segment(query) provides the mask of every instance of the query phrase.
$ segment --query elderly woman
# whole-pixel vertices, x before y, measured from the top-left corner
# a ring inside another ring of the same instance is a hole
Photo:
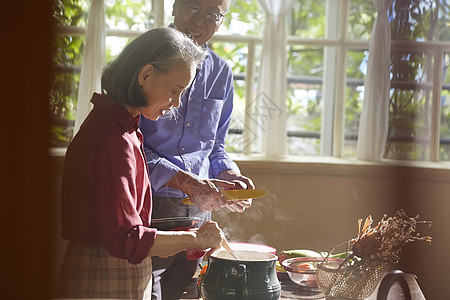
[[[184,35],[171,28],[158,28],[146,32],[131,42],[114,61],[105,68],[102,77],[102,94],[94,94],[91,101],[94,107],[69,146],[66,154],[63,179],[61,211],[62,225],[62,235],[68,242],[58,282],[57,297],[150,299],[152,270],[151,256],[168,257],[186,249],[215,250],[222,243],[223,233],[215,222],[207,222],[200,229],[193,231],[160,231],[150,227],[152,208],[151,187],[142,146],[142,135],[138,127],[140,116],[155,120],[180,104],[180,94],[191,84],[198,66],[205,57],[204,51]]]

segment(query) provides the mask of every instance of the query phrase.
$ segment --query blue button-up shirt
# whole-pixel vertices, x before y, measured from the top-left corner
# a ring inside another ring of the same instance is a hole
[[[141,117],[140,127],[144,137],[144,147],[148,162],[151,183],[154,196],[185,197],[184,193],[179,190],[169,188],[163,185],[181,169],[196,174],[200,179],[215,178],[221,171],[238,168],[225,151],[224,146],[230,122],[233,105],[233,78],[230,66],[221,58],[207,47],[208,54],[196,76],[191,86],[182,97],[176,118],[161,117],[157,122]]]

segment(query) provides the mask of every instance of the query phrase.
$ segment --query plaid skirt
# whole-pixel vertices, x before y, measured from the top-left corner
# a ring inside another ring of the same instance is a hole
[[[101,246],[93,246],[79,245],[68,241],[58,280],[56,296],[63,298],[96,298],[119,299],[151,299],[152,285],[152,268],[151,257],[145,258],[141,263],[136,265],[130,263],[125,259],[120,259],[112,256],[107,253],[106,249]]]

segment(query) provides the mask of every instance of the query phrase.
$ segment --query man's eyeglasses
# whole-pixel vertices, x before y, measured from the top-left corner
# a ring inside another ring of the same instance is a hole
[[[219,24],[222,20],[226,12],[222,14],[216,11],[205,11],[203,14],[204,21],[208,23],[214,23]],[[183,2],[182,7],[185,13],[192,17],[198,17],[202,11],[201,7],[197,6],[193,3],[187,2]]]

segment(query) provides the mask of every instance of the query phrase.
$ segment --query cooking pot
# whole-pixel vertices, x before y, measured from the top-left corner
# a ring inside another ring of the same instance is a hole
[[[207,270],[201,281],[201,292],[203,299],[210,300],[242,299],[249,300],[258,300],[279,299],[281,294],[281,286],[276,275],[275,265],[277,258],[274,254],[263,252],[243,250],[236,250],[235,253],[239,259],[234,259],[230,254],[223,250],[218,250],[208,258],[208,265]]]

